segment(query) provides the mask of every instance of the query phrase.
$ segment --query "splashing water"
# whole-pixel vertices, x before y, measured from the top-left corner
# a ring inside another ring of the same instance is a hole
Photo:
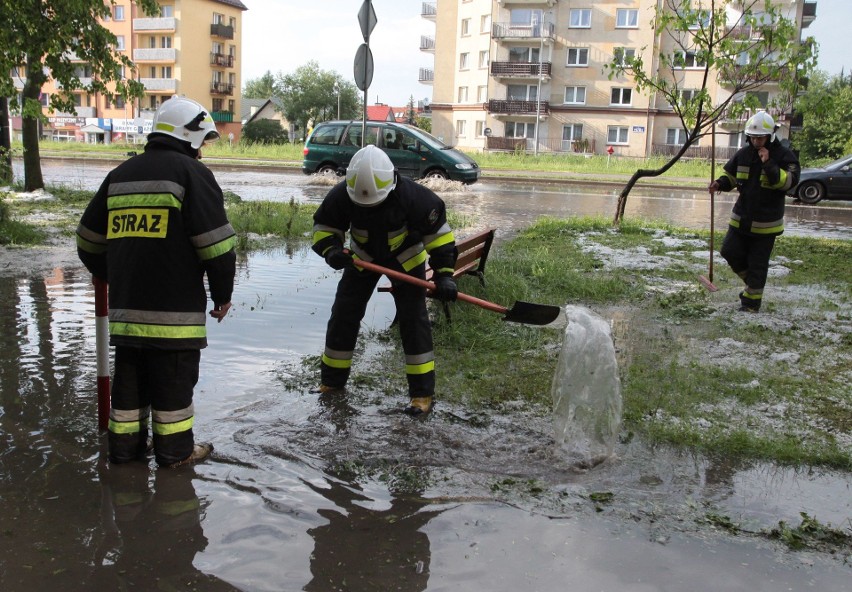
[[[577,467],[586,468],[595,466],[611,456],[620,429],[622,406],[620,384],[614,346],[609,325],[604,319],[583,307],[566,306],[565,312],[569,322],[565,330],[564,339],[552,385],[555,439],[565,453],[575,459]]]

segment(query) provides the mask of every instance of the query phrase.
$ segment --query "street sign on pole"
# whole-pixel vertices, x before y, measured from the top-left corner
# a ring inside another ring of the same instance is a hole
[[[364,41],[368,42],[370,35],[377,23],[377,18],[371,0],[364,0],[364,1],[358,13],[358,19]]]
[[[362,91],[366,91],[369,87],[372,81],[374,67],[373,56],[368,44],[364,43],[357,50],[354,62],[354,76],[357,87]]]

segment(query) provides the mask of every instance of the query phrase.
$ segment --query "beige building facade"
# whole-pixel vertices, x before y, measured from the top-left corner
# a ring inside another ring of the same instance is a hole
[[[52,80],[43,87],[42,100],[48,120],[41,135],[48,139],[91,142],[143,142],[150,131],[154,112],[163,101],[176,94],[196,100],[210,111],[223,138],[239,139],[240,131],[241,47],[242,13],[248,8],[239,0],[164,0],[159,2],[161,12],[155,16],[145,15],[132,0],[115,0],[112,5],[112,16],[101,23],[116,35],[118,51],[130,58],[137,67],[135,74],[128,69],[121,76],[133,77],[145,86],[143,98],[125,102],[121,99],[112,99],[106,94],[75,93],[76,113],[49,113],[46,108],[51,94],[58,92]],[[91,73],[84,62],[79,63],[78,75],[85,85]]]
[[[656,67],[658,53],[672,51],[671,42],[656,36],[650,23],[661,0],[439,0],[422,4],[422,17],[435,23],[435,35],[421,38],[421,50],[435,55],[433,68],[421,68],[420,81],[433,86],[432,111],[432,133],[448,144],[467,149],[548,152],[612,153],[643,158],[653,154],[673,154],[685,139],[680,122],[664,98],[637,91],[630,75],[610,78],[604,67],[618,54],[640,55],[647,66]],[[745,118],[720,122],[717,144],[722,154],[741,145]],[[683,90],[701,89],[704,67],[693,56],[685,55],[684,67],[675,73]],[[803,28],[814,19],[816,2],[781,0],[784,14]],[[707,88],[715,105],[731,95],[725,87],[713,79]],[[789,113],[772,112],[781,125],[780,137],[789,137]],[[691,150],[698,155],[703,149],[709,155],[709,142],[705,137]],[[770,100],[778,90],[774,84],[760,90]]]

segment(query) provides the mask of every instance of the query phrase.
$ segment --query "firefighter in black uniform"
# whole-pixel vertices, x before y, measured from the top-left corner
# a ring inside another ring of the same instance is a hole
[[[454,301],[458,295],[453,275],[457,253],[453,233],[446,220],[445,204],[433,191],[397,174],[388,156],[374,145],[367,145],[354,155],[347,169],[345,181],[332,188],[314,215],[313,248],[332,268],[345,270],[338,286],[326,335],[325,349],[321,361],[321,393],[343,391],[349,376],[359,328],[369,300],[381,275],[353,266],[353,258],[368,261],[424,280],[427,257],[434,274],[436,289],[432,295],[443,301]],[[404,412],[413,415],[428,413],[432,408],[435,386],[434,358],[431,327],[423,288],[391,279],[404,353],[410,401]],[[346,244],[346,232],[351,235],[348,250]]]
[[[768,274],[770,256],[777,236],[783,233],[786,191],[798,183],[800,166],[796,155],[777,140],[775,134],[777,127],[772,117],[761,110],[749,119],[745,128],[747,143],[724,165],[724,174],[707,186],[710,192],[738,190],[739,196],[733,208],[728,230],[720,251],[731,268],[746,284],[740,295],[740,311],[758,312],[761,306],[763,293]]]
[[[155,460],[161,466],[178,466],[203,460],[212,450],[212,444],[195,444],[192,427],[194,421],[193,390],[198,378],[201,349],[207,346],[205,314],[207,300],[204,279],[206,273],[213,305],[210,315],[221,322],[230,308],[235,274],[235,233],[226,216],[222,192],[211,171],[199,162],[202,144],[219,138],[213,119],[200,104],[184,97],[176,96],[164,102],[157,111],[144,153],[133,157],[109,173],[82,216],[77,232],[78,256],[93,275],[108,282],[110,344],[115,346],[115,373],[112,387],[108,439],[110,460],[117,464],[145,458],[148,445],[148,419],[151,414]]]

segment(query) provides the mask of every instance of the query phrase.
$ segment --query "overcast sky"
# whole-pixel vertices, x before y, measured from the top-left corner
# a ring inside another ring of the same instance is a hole
[[[249,9],[243,16],[243,49],[242,82],[258,78],[268,70],[274,74],[291,73],[310,60],[316,60],[323,70],[335,71],[346,79],[354,81],[353,66],[356,51],[363,41],[356,16],[364,0],[242,0]],[[431,96],[431,87],[418,82],[419,67],[433,68],[433,55],[419,50],[420,35],[435,35],[434,23],[420,17],[422,0],[372,0],[378,22],[369,39],[374,59],[374,76],[368,92],[368,104],[380,102],[396,106],[405,106],[412,95],[417,101]],[[833,74],[839,74],[843,65],[847,74],[852,73],[852,47],[848,44],[852,30],[852,0],[817,0],[817,17],[803,35],[815,37],[820,46],[819,68]]]

